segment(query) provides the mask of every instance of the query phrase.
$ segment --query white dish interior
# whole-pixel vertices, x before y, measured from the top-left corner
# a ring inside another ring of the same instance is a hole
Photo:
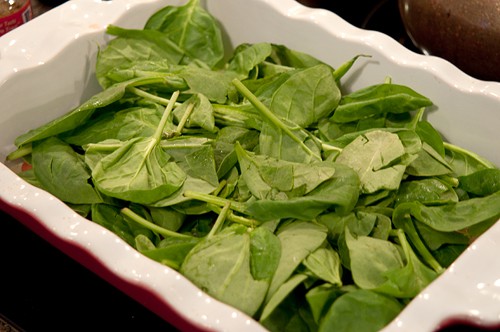
[[[355,89],[382,82],[388,75],[396,83],[410,86],[431,99],[436,105],[427,117],[448,141],[473,151],[500,166],[500,156],[497,130],[500,126],[500,83],[479,81],[464,74],[444,60],[415,54],[405,49],[395,41],[381,33],[361,30],[350,25],[331,12],[307,8],[292,0],[207,0],[202,3],[221,23],[232,46],[245,42],[275,42],[311,54],[336,67],[359,53],[372,56],[356,63],[344,82],[346,89]],[[38,126],[80,104],[99,89],[93,74],[98,47],[111,38],[102,32],[109,23],[129,28],[141,28],[147,18],[156,10],[168,4],[179,5],[185,2],[177,0],[120,0],[106,1],[72,0],[0,38],[0,161],[4,161],[7,154],[14,150],[13,141],[19,134]],[[36,223],[70,246],[78,247],[108,268],[114,276],[161,299],[150,308],[161,315],[161,306],[172,307],[186,320],[199,327],[220,330],[260,331],[264,329],[248,317],[204,294],[176,272],[137,253],[112,233],[77,215],[59,200],[19,179],[9,168],[0,163],[0,205],[32,216],[28,223]],[[485,233],[451,268],[410,304],[386,331],[432,331],[444,320],[450,317],[468,317],[483,323],[500,322],[500,265],[495,258],[500,249],[500,223]]]

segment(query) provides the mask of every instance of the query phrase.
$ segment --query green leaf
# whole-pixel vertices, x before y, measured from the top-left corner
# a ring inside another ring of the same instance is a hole
[[[379,84],[364,88],[342,97],[339,105],[332,116],[333,121],[341,123],[354,121],[385,113],[404,113],[424,107],[431,106],[432,102],[427,98],[423,96],[406,86],[391,84]]]
[[[478,155],[470,151],[453,145],[445,142],[446,156],[446,160],[457,176],[464,176],[469,175],[475,172],[483,169],[492,168],[497,168],[494,164],[485,159]]]
[[[202,94],[211,101],[222,104],[226,103],[231,89],[233,88],[231,82],[237,76],[234,73],[226,71],[214,71],[204,68],[199,68],[192,66],[187,66],[177,73],[177,74],[185,80],[190,89],[189,92]]]
[[[442,138],[438,131],[427,121],[419,121],[416,126],[415,132],[421,137],[422,141],[430,145],[440,156],[445,157],[445,150]]]
[[[168,119],[176,99],[174,96],[170,101],[153,136],[145,138],[141,137],[135,138],[125,142],[117,149],[102,158],[93,168],[92,175],[95,186],[102,192],[112,197],[143,204],[151,204],[169,196],[182,186],[186,178],[186,174],[182,170],[162,148],[159,143],[164,126]]]
[[[158,145],[156,138],[137,138],[128,141],[115,151],[101,159],[92,171],[92,175],[96,187],[102,192],[109,196],[142,204],[151,204],[169,196],[180,188],[186,179],[186,175],[164,150]]]
[[[137,62],[148,61],[166,61],[171,64],[179,64],[182,60],[184,56],[184,52],[175,43],[170,40],[162,33],[155,31],[146,31],[142,30],[126,29],[111,25],[107,26],[107,33],[118,36],[109,42],[104,49],[98,53],[96,68],[96,77],[100,85],[105,89],[113,85],[113,80],[108,75],[112,77],[114,72],[118,69],[122,70],[132,68]],[[166,74],[161,74],[161,76],[166,76]]]
[[[388,324],[399,314],[403,307],[399,302],[392,298],[366,290],[356,290],[345,294],[338,298],[333,304],[321,322],[318,331],[321,332],[335,331],[342,332],[354,331],[375,332],[380,330]]]
[[[279,288],[268,301],[267,300],[265,305],[260,318],[261,321],[265,321],[273,312],[285,299],[292,291],[307,279],[307,275],[301,274],[294,274],[293,276],[279,287]]]
[[[184,261],[185,258],[188,254],[200,240],[200,239],[193,237],[177,238],[179,237],[170,237],[161,241],[157,248],[143,248],[140,252],[147,257],[177,270],[178,270]]]
[[[91,176],[90,171],[83,161],[82,156],[78,155],[69,145],[57,138],[52,137],[33,144],[32,163],[35,177],[44,189],[51,193],[63,201],[75,204],[90,204],[102,202],[102,198],[95,190],[89,182]]]
[[[203,290],[213,297],[238,309],[251,316],[256,313],[264,299],[269,286],[269,280],[257,280],[253,278],[250,267],[250,235],[246,227],[236,224],[223,230],[209,238],[205,238],[190,251],[180,269],[181,273]]]
[[[185,5],[177,6],[167,6],[161,9],[151,16],[146,23],[144,29],[149,30],[153,30],[161,32],[183,50],[191,60],[197,59],[202,61],[210,67],[217,65],[223,58],[224,54],[224,50],[221,31],[217,21],[212,15],[202,8],[198,0],[190,0]]]
[[[321,319],[332,304],[343,292],[338,288],[328,284],[322,284],[311,289],[307,292],[305,297],[311,309],[312,314],[316,323],[319,323]]]
[[[439,231],[448,232],[461,230],[474,225],[500,217],[500,191],[491,195],[439,206],[426,206],[420,203],[405,203],[400,205],[402,209],[410,207],[411,215],[421,222]]]
[[[282,227],[278,230],[277,235],[281,243],[281,258],[278,266],[270,285],[268,293],[266,297],[266,303],[268,302],[281,285],[287,281],[292,275],[295,270],[306,257],[324,243],[326,239],[326,230],[323,226],[308,222],[304,222],[296,221]]]
[[[340,98],[340,92],[334,78],[330,67],[321,64],[313,67],[286,72],[277,79],[268,84],[263,86],[256,92],[256,96],[263,102],[268,105],[272,112],[280,118],[285,119],[301,127],[306,128],[312,124],[317,123],[319,119],[328,116],[338,105]]]
[[[159,123],[164,108],[159,106],[157,107],[152,105],[149,107],[133,107],[115,112],[106,112],[101,115],[70,132],[60,137],[69,144],[82,146],[93,143],[98,143],[110,139],[114,139],[124,141],[137,137],[148,137],[153,135]]]
[[[481,196],[485,196],[490,195],[500,190],[500,169],[485,169],[473,173],[469,175],[465,176],[459,177],[460,188],[474,195]]]
[[[324,64],[323,62],[309,54],[295,50],[291,49],[285,45],[276,44],[272,44],[272,53],[267,61],[282,66],[293,68],[303,68],[312,67],[320,64]]]
[[[354,141],[347,145],[336,159],[337,162],[353,168],[359,176],[361,183],[361,189],[363,193],[373,193],[382,189],[393,190],[399,189],[398,188],[406,168],[402,159],[405,154],[405,149],[397,135],[384,131],[371,131],[359,136]]]
[[[253,278],[257,280],[266,279],[270,279],[274,274],[278,265],[281,255],[281,244],[278,238],[270,231],[263,227],[258,227],[250,233],[250,265]]]
[[[442,156],[431,146],[424,142],[422,146],[422,150],[418,153],[417,157],[409,164],[406,170],[406,174],[417,176],[436,176],[447,175],[452,172],[452,168]]]
[[[227,69],[234,72],[238,73],[238,79],[244,79],[248,77],[250,72],[259,64],[263,62],[267,57],[271,55],[272,49],[271,44],[262,42],[263,43],[258,43],[249,45],[247,44],[236,48],[235,52],[229,62]]]
[[[404,202],[418,201],[428,205],[431,204],[440,204],[452,202],[457,202],[458,198],[455,192],[451,186],[437,178],[426,178],[426,179],[411,181],[403,181],[400,186],[396,199],[396,204]]]
[[[342,286],[341,273],[342,275],[340,258],[337,252],[332,249],[323,248],[319,248],[311,253],[303,262],[304,266],[316,277],[338,287]]]
[[[242,176],[251,193],[259,199],[248,202],[247,211],[255,218],[263,221],[284,218],[312,219],[328,208],[336,208],[342,213],[346,213],[354,207],[359,193],[359,181],[357,175],[350,169],[344,166],[328,162],[309,164],[292,163],[263,156],[251,154],[236,146],[238,156],[242,172]]]
[[[346,243],[349,250],[350,264],[350,268],[352,272],[353,278],[357,286],[364,289],[372,289],[376,288],[387,281],[386,273],[389,271],[399,269],[404,266],[404,262],[400,252],[396,245],[389,241],[377,239],[366,236],[359,236],[355,238],[350,231],[346,231],[345,234]]]
[[[95,111],[121,99],[125,94],[127,88],[129,87],[147,84],[158,83],[164,80],[160,77],[147,77],[145,78],[140,78],[116,84],[103,91],[98,93],[82,104],[68,113],[51,121],[16,138],[15,143],[18,146],[31,142],[59,134],[74,129],[83,124],[92,116]]]

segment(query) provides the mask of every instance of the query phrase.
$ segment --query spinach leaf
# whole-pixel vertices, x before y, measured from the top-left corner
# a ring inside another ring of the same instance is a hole
[[[147,228],[137,223],[128,221],[120,212],[120,207],[114,205],[103,203],[105,204],[93,204],[91,208],[91,214],[93,222],[101,225],[116,234],[130,245],[135,248],[137,244],[135,240],[137,236],[142,235],[149,239],[156,239],[156,236]]]
[[[176,130],[175,135],[181,135],[183,127],[187,128],[198,127],[206,130],[210,132],[215,132],[215,119],[212,105],[205,95],[201,94],[195,94],[173,111],[173,115],[178,124],[179,129]],[[182,123],[185,118],[185,124]]]
[[[106,29],[107,33],[118,37],[109,42],[105,48],[98,53],[96,68],[96,77],[102,88],[106,89],[113,85],[113,73],[118,69],[122,70],[132,68],[136,62],[149,61],[166,61],[173,65],[181,63],[185,55],[182,49],[169,39],[162,33],[155,31],[151,31],[128,29],[121,28],[116,26],[111,25]],[[167,76],[165,73],[161,76]]]
[[[456,146],[449,143],[444,143],[446,156],[445,156],[448,163],[453,170],[454,173],[458,176],[465,176],[480,170],[490,168],[497,168],[495,165],[473,152]]]
[[[432,102],[427,98],[423,96],[406,86],[385,83],[367,87],[342,97],[339,105],[331,118],[333,121],[341,123],[354,121],[384,113],[403,113],[425,107],[431,106]]]
[[[459,177],[460,188],[474,195],[479,196],[485,196],[493,194],[496,192],[500,191],[500,169],[493,168],[489,169],[480,170],[469,175]]]
[[[164,108],[159,105],[149,105],[148,107],[144,106],[132,107],[114,112],[105,112],[90,120],[83,125],[71,131],[61,135],[61,139],[70,144],[75,145],[82,146],[93,143],[98,143],[110,139],[114,139],[124,141],[137,137],[147,137],[153,135],[160,121]]]
[[[475,198],[459,202],[436,206],[426,206],[419,202],[405,203],[399,205],[396,210],[401,209],[400,211],[408,210],[415,219],[439,231],[448,232],[461,230],[486,221],[500,217],[500,191],[488,196]]]
[[[202,94],[211,101],[222,104],[225,104],[233,88],[231,81],[236,77],[236,74],[229,71],[214,71],[204,68],[199,68],[192,66],[187,66],[178,71],[179,77],[182,77],[190,88],[188,92]]]
[[[312,124],[317,123],[319,119],[330,115],[337,106],[340,99],[340,92],[334,78],[330,67],[321,64],[312,67],[290,71],[282,74],[275,80],[266,85],[262,86],[256,93],[256,97],[260,99],[264,104],[268,105],[274,114],[280,118],[288,120],[305,129]],[[306,108],[309,112],[303,112]]]
[[[144,85],[163,82],[163,78],[159,77],[147,77],[145,78],[139,78],[116,84],[98,93],[82,104],[70,112],[20,136],[15,141],[15,145],[20,146],[38,140],[59,134],[73,129],[85,123],[92,115],[95,111],[121,99],[125,95],[127,87],[132,87],[140,85]]]
[[[328,248],[319,248],[306,257],[306,258],[303,262],[303,264],[312,275],[335,286],[342,287],[342,283],[341,276],[342,274],[340,258],[337,252],[332,249]]]
[[[233,83],[241,94],[255,107],[265,120],[264,120],[259,143],[261,149],[261,153],[280,159],[286,159],[291,158],[291,161],[297,161],[308,162],[321,160],[318,147],[314,145],[306,144],[306,139],[311,137],[305,131],[305,130],[294,124],[290,125],[289,121],[285,121],[277,116],[245,86],[239,80],[233,80]],[[281,153],[285,148],[294,150],[294,153]],[[276,144],[270,144],[273,140]]]
[[[281,256],[279,264],[273,277],[265,300],[266,304],[278,290],[292,275],[294,271],[307,256],[322,245],[326,239],[326,230],[323,226],[309,222],[296,221],[285,225],[279,228],[276,234],[281,243]]]
[[[452,173],[452,168],[442,156],[427,143],[423,142],[422,149],[418,154],[417,158],[414,159],[408,166],[406,170],[407,174],[421,177],[426,176],[428,177],[433,176],[437,176],[448,175]]]
[[[253,278],[257,280],[268,279],[270,280],[273,276],[278,265],[281,255],[281,244],[278,238],[274,234],[274,233],[264,227],[258,227],[250,233],[250,267]]]
[[[252,156],[236,144],[239,163],[242,169],[242,176],[251,193],[259,199],[248,202],[247,210],[255,219],[268,220],[284,218],[312,219],[328,208],[336,208],[344,214],[353,208],[359,194],[359,184],[357,175],[350,169],[341,165],[328,162],[323,162],[315,164],[303,164],[277,160],[272,158],[256,155]]]
[[[306,68],[315,66],[320,64],[324,64],[323,62],[309,54],[295,50],[291,49],[285,45],[277,44],[272,44],[272,53],[267,60],[268,62],[273,63],[277,65],[284,66],[292,68]]]
[[[367,331],[379,331],[399,314],[402,309],[402,305],[394,299],[368,290],[356,290],[347,293],[339,297],[330,308],[321,322],[318,331],[322,332],[331,331]]]
[[[322,318],[333,303],[343,292],[341,289],[325,283],[315,287],[311,289],[306,293],[305,297],[311,309],[311,312],[316,323],[319,323]]]
[[[92,171],[95,186],[102,192],[109,196],[144,204],[151,204],[170,195],[180,188],[186,179],[186,175],[172,159],[168,154],[163,151],[159,143],[163,129],[173,107],[176,98],[173,98],[165,111],[154,135],[146,138],[138,137],[125,142],[119,148],[103,158],[96,164]]]
[[[383,131],[370,131],[356,139],[345,147],[336,159],[337,162],[353,168],[359,176],[361,183],[361,189],[363,193],[373,193],[383,189],[394,190],[398,189],[406,169],[406,165],[404,163],[405,149],[397,135]]]
[[[144,248],[139,250],[142,254],[152,259],[170,267],[178,271],[188,254],[200,240],[199,238],[191,237],[182,238],[174,237],[170,237],[161,241],[158,247],[150,248]]]
[[[419,121],[416,126],[415,130],[417,134],[421,137],[422,141],[426,143],[432,147],[441,157],[445,157],[445,150],[443,142],[441,136],[433,126],[429,122],[425,121]]]
[[[271,44],[267,43],[258,43],[249,45],[248,44],[242,45],[236,49],[233,55],[228,64],[227,70],[234,72],[238,74],[238,79],[244,79],[249,77],[250,72],[267,58],[271,55],[272,49]]]
[[[251,272],[250,253],[251,242],[250,235],[245,226],[235,224],[228,227],[211,237],[205,238],[189,252],[180,269],[181,273],[209,294],[220,300],[241,310],[251,316],[256,313],[264,299],[270,283],[267,279],[254,279]]]
[[[418,201],[427,205],[442,204],[458,201],[458,196],[451,186],[445,182],[437,178],[424,178],[426,179],[411,181],[405,181],[401,183],[396,199],[396,204],[405,202]]]
[[[179,6],[167,6],[161,9],[151,16],[146,23],[144,29],[162,32],[164,36],[172,41],[182,49],[191,60],[199,60],[205,63],[210,67],[214,67],[223,59],[224,53],[224,47],[220,28],[215,18],[209,13],[201,7],[199,0],[189,0],[185,5]]]
[[[55,137],[51,137],[36,143],[33,147],[32,158],[33,169],[36,179],[44,189],[48,191],[63,201],[74,204],[90,204],[102,202],[103,200],[100,195],[89,182],[91,176],[90,171],[84,162],[82,156],[78,154],[67,144]]]
[[[260,316],[260,321],[265,321],[273,312],[285,299],[295,288],[307,279],[307,275],[299,274],[294,274],[290,279],[283,283],[270,299],[267,302]]]

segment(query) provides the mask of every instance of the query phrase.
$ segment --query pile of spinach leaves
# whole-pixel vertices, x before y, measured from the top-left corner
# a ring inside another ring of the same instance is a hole
[[[471,152],[446,142],[425,118],[425,109],[433,103],[412,89],[387,81],[349,93],[343,93],[340,81],[359,56],[355,56],[336,69],[307,54],[267,42],[240,45],[226,58],[222,35],[217,21],[194,0],[180,6],[167,6],[151,16],[143,29],[132,30],[109,25],[107,32],[116,37],[98,53],[96,76],[103,90],[72,111],[16,138],[17,149],[8,158],[22,158],[33,167],[21,174],[28,181],[52,193],[87,218],[111,230],[144,255],[177,270],[210,295],[247,313],[271,331],[376,331],[388,324],[404,306],[456,259],[472,241],[500,217],[500,169]]]

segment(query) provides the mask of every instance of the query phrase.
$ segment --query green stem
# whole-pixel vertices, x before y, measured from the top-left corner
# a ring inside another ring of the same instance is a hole
[[[172,110],[175,105],[175,104],[180,92],[179,91],[175,91],[172,95],[166,108],[163,114],[159,124],[153,137],[159,142],[163,133],[164,128]]]
[[[124,216],[137,223],[157,233],[167,237],[188,238],[193,238],[193,236],[182,234],[166,229],[155,224],[147,220],[134,212],[128,208],[124,208],[120,211]]]
[[[221,227],[229,213],[231,204],[230,202],[227,202],[221,210],[212,228],[208,234],[207,234],[206,238],[209,238],[213,236]]]
[[[242,213],[247,214],[244,204],[227,199],[216,196],[196,192],[188,190],[184,192],[184,196],[218,206],[225,206],[230,201],[232,209],[238,212]]]
[[[281,130],[293,140],[300,145],[303,150],[309,155],[317,159],[321,160],[321,158],[315,154],[306,146],[302,140],[295,136],[291,129],[286,125],[273,113],[242,83],[238,79],[234,79],[232,82],[240,93],[266,118],[275,126]]]
[[[415,115],[411,122],[411,129],[415,130],[417,126],[418,122],[419,122],[422,120],[425,110],[425,108],[420,108]]]
[[[112,152],[121,147],[122,145],[123,144],[115,143],[111,144],[97,143],[90,143],[83,146],[84,150],[94,149],[94,151],[104,152],[104,153],[108,152]]]
[[[212,195],[217,196],[218,196],[221,191],[223,190],[227,183],[227,180],[224,179],[220,181],[218,186],[212,193]]]
[[[404,230],[406,234],[410,239],[414,247],[427,264],[436,272],[440,274],[445,270],[433,256],[422,241],[416,229],[410,214],[403,211],[404,215],[397,216],[393,216],[393,218],[400,218],[404,226]],[[395,210],[395,213],[397,214],[402,213]]]
[[[372,57],[369,55],[365,55],[361,54],[356,56],[348,61],[339,66],[338,68],[333,71],[333,75],[335,78],[337,82],[348,72],[359,57]]]
[[[241,216],[235,214],[231,211],[227,214],[227,219],[235,223],[237,223],[245,226],[254,228],[258,226],[259,222],[253,219],[251,219]],[[220,214],[222,210],[220,206],[210,204],[209,207],[211,210],[219,214]]]
[[[150,93],[138,88],[132,86],[127,88],[128,90],[138,96],[155,102],[161,105],[167,106],[170,102],[170,100]]]
[[[332,145],[328,144],[322,142],[321,145],[322,150],[327,151],[334,151],[341,152],[344,150],[342,149]]]
[[[27,144],[21,146],[16,150],[10,153],[6,158],[6,160],[14,160],[25,157],[26,156],[32,153],[32,146],[31,144]]]
[[[181,135],[185,125],[194,108],[194,103],[190,103],[187,107],[185,112],[178,125],[174,134],[177,136],[179,136]]]

